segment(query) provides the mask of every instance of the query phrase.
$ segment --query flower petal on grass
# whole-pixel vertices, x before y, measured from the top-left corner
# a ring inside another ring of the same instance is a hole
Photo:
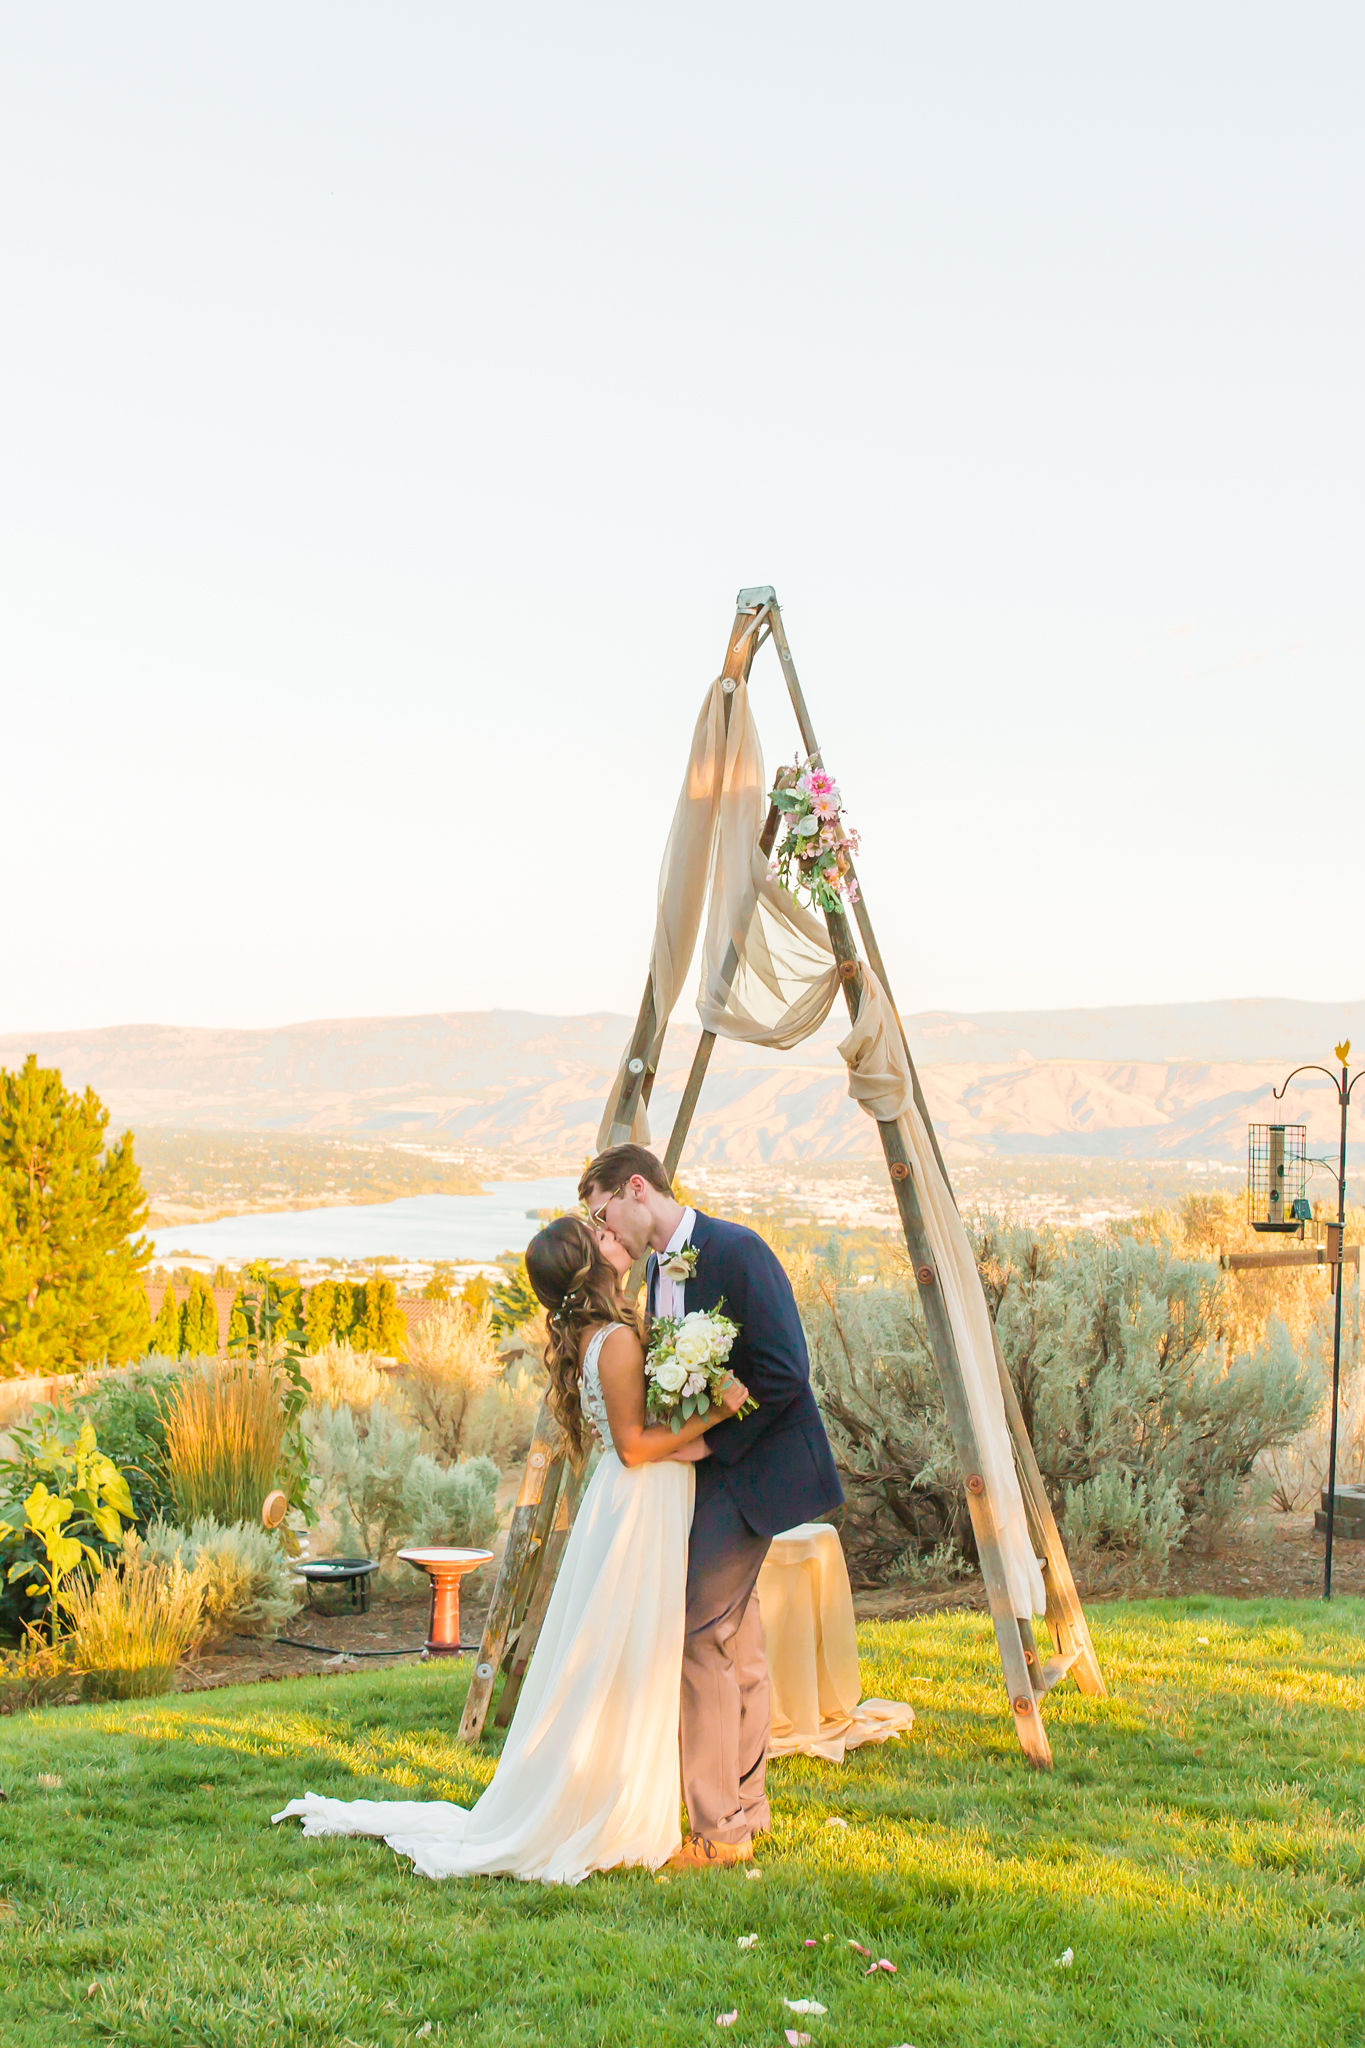
[[[783,1999],[783,2004],[789,2010],[796,2013],[815,2015],[823,2015],[827,2014],[827,2008],[817,2001],[809,1998],[794,2000]]]
[[[763,1871],[756,1867],[750,1866],[745,1869],[745,1878],[748,1880],[760,1880],[763,1876]]]
[[[867,1948],[857,1941],[850,1938],[846,1944],[858,1954],[866,1958],[871,1958],[871,1951]]]
[[[1072,1967],[1074,1960],[1073,1949],[1069,1945],[1060,1957],[1056,1959],[1056,1967],[1067,1968]]]
[[[871,1966],[864,1974],[868,1977],[881,1973],[897,1974],[897,1966],[887,1959],[883,1958],[873,1962]]]
[[[847,1820],[837,1815],[829,1815],[826,1820],[826,1826],[848,1829],[849,1824]]]
[[[719,2027],[727,2028],[735,2024],[738,2016],[737,2008],[726,2013],[716,2014],[715,2024]]]
[[[785,2038],[791,2048],[809,2048],[812,2038],[809,2034],[788,2027],[785,2031]]]
[[[756,1932],[737,1937],[737,1946],[741,1949],[750,1949],[758,1943],[759,1937]]]

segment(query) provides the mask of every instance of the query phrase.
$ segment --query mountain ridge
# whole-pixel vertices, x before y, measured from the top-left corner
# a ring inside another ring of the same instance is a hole
[[[267,1028],[130,1025],[0,1036],[0,1066],[15,1066],[30,1050],[62,1071],[68,1086],[94,1086],[117,1125],[352,1133],[449,1148],[480,1147],[580,1159],[593,1145],[603,1100],[631,1026],[628,1017],[606,1011],[568,1017],[519,1009],[314,1021]],[[1325,1080],[1278,1109],[1269,1093],[1293,1064],[1326,1058],[1343,1035],[1365,1046],[1365,1001],[1337,1005],[1249,997],[1216,1002],[1049,1011],[920,1012],[904,1019],[929,1103],[948,1150],[960,1157],[999,1153],[1231,1159],[1242,1156],[1247,1121],[1305,1120],[1315,1147],[1331,1142],[1336,1120]],[[840,1018],[788,1055],[722,1041],[716,1049],[688,1152],[702,1164],[869,1156],[878,1149],[872,1125],[849,1101],[836,1045],[846,1027]],[[695,1043],[696,1024],[683,1019],[668,1034],[652,1104],[655,1133],[667,1133]]]

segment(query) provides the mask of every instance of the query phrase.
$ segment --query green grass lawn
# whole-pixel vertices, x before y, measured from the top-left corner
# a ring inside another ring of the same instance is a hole
[[[774,2044],[791,2025],[831,2048],[1124,2048],[1124,2044],[1350,2048],[1365,2039],[1365,1605],[1192,1601],[1099,1607],[1091,1613],[1112,1696],[1092,1702],[1066,1686],[1045,1710],[1058,1767],[1043,1777],[1024,1765],[1004,1710],[989,1624],[969,1614],[863,1627],[864,1689],[912,1701],[919,1719],[909,1740],[855,1753],[841,1769],[796,1759],[772,1767],[774,1831],[760,1852],[761,1882],[735,1872],[661,1882],[630,1872],[559,1890],[495,1880],[430,1883],[374,1840],[304,1840],[295,1823],[271,1829],[268,1814],[304,1789],[344,1796],[474,1798],[494,1760],[455,1741],[466,1670],[422,1667],[242,1688],[143,1703],[47,1710],[0,1723],[0,2041],[4,2048],[74,2048],[74,2044],[461,2044]],[[898,1966],[868,1979],[851,1939]],[[782,1999],[817,1998],[828,2015],[798,2020]],[[718,2033],[716,2014],[738,2008],[736,2025]]]

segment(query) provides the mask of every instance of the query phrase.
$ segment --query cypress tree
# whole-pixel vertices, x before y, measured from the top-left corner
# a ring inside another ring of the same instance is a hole
[[[239,1352],[244,1350],[250,1338],[250,1332],[244,1309],[244,1291],[239,1285],[231,1305],[227,1337],[227,1347],[230,1352]]]
[[[358,1310],[363,1311],[363,1287],[343,1280],[335,1283],[333,1334],[339,1344],[352,1345]]]
[[[108,1115],[92,1089],[78,1095],[65,1089],[58,1070],[42,1068],[31,1054],[18,1072],[0,1071],[0,1376],[70,1370],[105,1360],[123,1363],[145,1351],[150,1317],[143,1277],[151,1255],[150,1241],[138,1235],[148,1213],[129,1132],[114,1145],[107,1144]]]
[[[374,1339],[370,1347],[385,1356],[401,1359],[406,1356],[406,1322],[398,1305],[395,1282],[391,1279],[384,1278],[367,1284],[367,1297],[371,1288],[375,1289],[372,1309],[367,1298],[367,1319],[374,1333]]]
[[[335,1324],[337,1287],[332,1281],[322,1281],[315,1284],[307,1293],[304,1324],[306,1349],[310,1354],[323,1350],[335,1335]]]
[[[179,1359],[184,1351],[184,1314],[177,1300],[174,1282],[167,1284],[151,1333],[151,1349],[160,1357]]]
[[[212,1292],[203,1276],[197,1273],[191,1275],[188,1298],[183,1310],[182,1349],[192,1356],[216,1356],[219,1346],[219,1336],[217,1312]]]

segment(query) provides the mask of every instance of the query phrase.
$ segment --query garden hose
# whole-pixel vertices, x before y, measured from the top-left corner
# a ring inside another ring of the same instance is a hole
[[[423,1654],[425,1644],[395,1650],[351,1649],[320,1645],[302,1640],[282,1636],[275,1639],[280,1644],[309,1650],[316,1654],[343,1657],[366,1658],[398,1657]],[[480,1645],[460,1643],[460,1651],[475,1651]],[[258,1640],[239,1635],[238,1640]]]

